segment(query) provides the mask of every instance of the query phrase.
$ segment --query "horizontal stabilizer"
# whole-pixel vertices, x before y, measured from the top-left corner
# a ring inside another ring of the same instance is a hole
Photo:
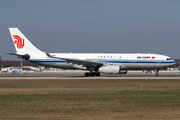
[[[31,57],[30,56],[29,54],[20,55],[22,54],[10,53],[4,53],[7,54],[12,55],[12,56],[23,59],[27,60]]]

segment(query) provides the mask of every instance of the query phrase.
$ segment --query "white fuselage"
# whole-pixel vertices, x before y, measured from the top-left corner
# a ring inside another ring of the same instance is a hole
[[[112,65],[117,65],[121,66],[121,69],[128,70],[157,70],[166,68],[172,66],[176,64],[176,62],[170,58],[170,57],[158,54],[120,54],[112,53],[114,54],[106,53],[49,53],[57,57],[75,59],[89,61],[99,62],[103,62],[105,66],[106,65],[109,65],[114,64]],[[29,61],[38,63],[39,64],[47,66],[59,68],[64,69],[78,69],[87,70],[87,67],[82,66],[82,65],[67,63],[67,61],[65,60],[49,58],[48,57],[43,55],[38,57],[37,56],[32,54],[30,59],[29,60]]]

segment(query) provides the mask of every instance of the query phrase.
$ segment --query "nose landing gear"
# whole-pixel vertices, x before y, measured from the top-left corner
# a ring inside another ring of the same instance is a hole
[[[155,74],[155,76],[159,76],[158,69]]]

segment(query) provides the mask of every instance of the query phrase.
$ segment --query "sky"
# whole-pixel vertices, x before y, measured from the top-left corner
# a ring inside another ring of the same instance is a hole
[[[72,52],[73,53],[78,53],[82,52],[81,46],[84,46],[83,51],[85,53],[144,53],[144,48],[142,47],[146,44],[145,53],[153,53],[166,55],[176,59],[180,57],[180,1],[178,0],[0,0],[0,55],[3,60],[18,60],[18,59],[3,53],[16,53],[8,28],[11,27],[16,27],[39,49],[43,51],[53,53],[53,52],[66,53]]]

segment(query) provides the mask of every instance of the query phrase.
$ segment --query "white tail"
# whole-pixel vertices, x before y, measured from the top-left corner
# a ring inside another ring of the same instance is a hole
[[[21,32],[18,28],[9,28],[10,33],[15,47],[17,53],[25,54],[28,53],[32,53],[43,52],[41,51],[34,46]]]

